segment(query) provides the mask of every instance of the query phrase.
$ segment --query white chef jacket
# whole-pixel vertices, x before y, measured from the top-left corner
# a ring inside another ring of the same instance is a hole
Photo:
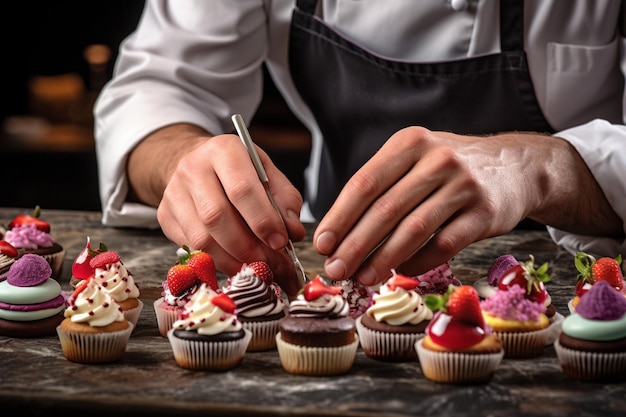
[[[233,131],[230,115],[240,112],[246,121],[251,119],[262,98],[262,64],[266,63],[270,74],[290,108],[312,133],[312,154],[305,173],[308,195],[316,196],[322,138],[317,124],[296,91],[289,71],[287,55],[290,18],[296,0],[148,0],[137,28],[121,45],[112,80],[105,86],[95,105],[95,132],[103,224],[116,227],[158,227],[155,208],[126,201],[129,188],[125,168],[129,152],[147,135],[160,127],[183,122],[198,125],[215,134]],[[547,120],[557,131],[556,135],[569,141],[580,153],[616,212],[626,221],[626,131],[623,100],[626,43],[619,29],[626,16],[620,0],[525,0],[525,47],[537,99]],[[444,61],[499,52],[499,2],[495,0],[321,0],[321,16],[327,24],[370,51],[390,58],[418,62]],[[548,227],[553,240],[571,252],[582,250],[597,254],[626,254],[626,240],[575,235]],[[304,205],[302,220],[314,220]]]

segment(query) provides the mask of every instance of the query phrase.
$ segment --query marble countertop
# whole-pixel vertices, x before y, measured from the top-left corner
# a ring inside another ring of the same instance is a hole
[[[160,295],[160,284],[176,257],[176,246],[167,240],[159,230],[105,228],[101,225],[99,212],[43,210],[42,217],[51,222],[53,235],[68,251],[60,284],[68,291],[72,262],[90,236],[93,245],[103,241],[110,249],[118,252],[140,286],[144,308],[122,361],[105,365],[86,365],[69,362],[63,356],[58,339],[52,336],[34,339],[0,338],[0,409],[5,416],[10,411],[34,416],[52,411],[71,412],[91,410],[98,413],[110,412],[117,416],[143,415],[160,416],[172,415],[269,416],[472,416],[484,415],[495,416],[623,416],[626,411],[626,383],[588,383],[570,379],[562,374],[553,347],[547,347],[541,357],[530,359],[504,359],[491,381],[483,385],[450,385],[435,383],[424,378],[418,362],[398,364],[374,361],[359,350],[352,370],[347,375],[327,377],[294,376],[283,371],[276,351],[249,352],[240,366],[228,372],[216,373],[184,370],[176,365],[168,341],[159,335],[152,303]],[[465,249],[451,261],[452,270],[462,282],[468,284],[485,275],[491,261],[507,252],[522,260],[533,254],[537,263],[550,262],[552,279],[546,286],[559,313],[568,315],[567,300],[571,298],[576,277],[572,255],[557,247],[544,231],[513,231],[507,235],[478,242]],[[310,243],[313,228],[310,224],[306,240],[295,245],[309,277],[321,273],[323,259],[312,250]],[[0,208],[0,224],[6,224],[17,214],[31,209]]]

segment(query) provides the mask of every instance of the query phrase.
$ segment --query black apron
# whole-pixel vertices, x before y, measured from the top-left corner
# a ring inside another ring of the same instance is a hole
[[[296,88],[314,116],[323,136],[323,143],[317,196],[308,196],[313,215],[319,220],[326,213],[347,181],[386,141],[395,132],[405,127],[417,125],[433,130],[448,131],[461,134],[489,134],[515,130],[554,133],[538,104],[530,76],[523,44],[523,20],[524,2],[520,0],[501,0],[500,21],[501,53],[445,62],[427,63],[409,63],[373,55],[329,27],[315,15],[316,0],[298,0],[292,16],[289,50],[289,64]]]

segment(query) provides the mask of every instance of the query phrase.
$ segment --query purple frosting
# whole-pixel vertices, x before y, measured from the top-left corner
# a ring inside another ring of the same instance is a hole
[[[42,256],[34,254],[24,254],[13,263],[7,274],[7,282],[11,285],[21,287],[28,287],[42,284],[44,282],[51,277],[52,271],[50,264]]]
[[[580,300],[576,307],[576,312],[585,318],[593,320],[616,320],[622,317],[626,312],[626,298],[606,281],[599,281],[592,285],[590,290],[580,297]]]
[[[45,302],[33,304],[11,304],[0,302],[0,309],[6,310],[19,311],[36,311],[46,309],[56,308],[60,306],[65,304],[67,298],[63,293],[53,299]]]
[[[497,286],[500,278],[504,273],[514,266],[519,264],[515,257],[509,254],[505,254],[497,258],[492,264],[489,269],[487,273],[487,282],[492,286]]]

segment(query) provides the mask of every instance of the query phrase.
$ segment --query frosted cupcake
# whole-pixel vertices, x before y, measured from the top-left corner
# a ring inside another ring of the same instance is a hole
[[[273,275],[267,263],[258,261],[248,265],[244,264],[237,274],[229,278],[223,292],[233,300],[237,309],[237,316],[245,328],[252,332],[252,339],[248,347],[248,351],[256,351],[272,349],[276,346],[276,335],[278,331],[278,321],[285,316],[285,301],[279,297],[282,291],[273,281]]]
[[[143,307],[143,302],[139,299],[140,291],[131,273],[123,264],[117,252],[111,251],[105,251],[99,253],[92,258],[89,263],[90,267],[94,270],[94,279],[98,285],[114,299],[120,307],[125,317],[135,326]]]
[[[67,301],[67,307],[64,312],[65,318],[57,328],[59,338],[64,356],[70,361],[82,363],[103,363],[119,361],[124,355],[133,327],[132,323],[126,320],[119,306],[112,297],[99,286],[94,279],[90,278],[82,281]]]
[[[285,371],[293,374],[308,375],[334,375],[346,373],[352,368],[359,342],[354,318],[349,317],[349,305],[344,297],[340,286],[330,286],[325,283],[320,276],[316,276],[313,280],[307,283],[300,294],[290,302],[287,316],[279,320],[279,332],[276,336],[277,347],[282,366]]]
[[[176,363],[183,368],[194,370],[219,371],[225,371],[239,366],[243,360],[248,345],[252,337],[252,333],[243,327],[236,315],[236,306],[229,296],[222,293],[218,294],[204,282],[192,296],[178,320],[173,324],[173,328],[168,331],[167,335],[171,345]]]
[[[544,304],[535,302],[526,297],[526,290],[515,284],[507,290],[499,290],[481,302],[481,308],[486,322],[503,342],[506,358],[525,358],[536,357],[542,354],[546,345],[553,342],[553,332],[548,318],[545,313],[546,309]]]
[[[10,243],[0,239],[0,281],[6,279],[6,274],[13,263],[14,263],[18,256],[18,252]]]
[[[491,380],[504,355],[503,343],[485,322],[481,311],[479,297],[474,287],[468,285],[450,286],[448,291],[443,295],[425,295],[425,302],[435,313],[426,330],[426,336],[418,340],[415,346],[423,373],[426,378],[436,382],[458,384],[468,384],[485,383]]]
[[[564,373],[571,378],[589,381],[622,381],[626,379],[626,299],[606,281],[598,281],[581,297],[575,312],[563,320],[561,333],[554,345],[559,362]]]
[[[417,360],[417,353],[415,347],[417,340],[424,336],[426,328],[433,316],[433,312],[425,305],[421,295],[416,290],[419,284],[417,280],[397,273],[393,270],[393,275],[380,288],[378,292],[374,293],[372,305],[356,321],[357,329],[362,349],[367,356],[373,359],[385,361],[398,362],[413,361]]]
[[[568,301],[568,308],[570,313],[574,313],[581,296],[591,289],[596,282],[603,281],[607,281],[617,292],[626,297],[626,280],[621,269],[622,259],[621,254],[614,258],[606,257],[597,258],[584,252],[576,252],[574,259],[574,263],[578,272],[577,281],[574,292],[574,297]]]
[[[65,249],[52,237],[50,223],[40,218],[41,210],[38,205],[32,214],[21,214],[15,217],[8,225],[8,229],[5,233],[4,240],[10,243],[18,252],[18,257],[27,253],[36,254],[44,257],[50,265],[52,269],[52,278],[57,280],[61,277],[63,264],[66,254]]]

